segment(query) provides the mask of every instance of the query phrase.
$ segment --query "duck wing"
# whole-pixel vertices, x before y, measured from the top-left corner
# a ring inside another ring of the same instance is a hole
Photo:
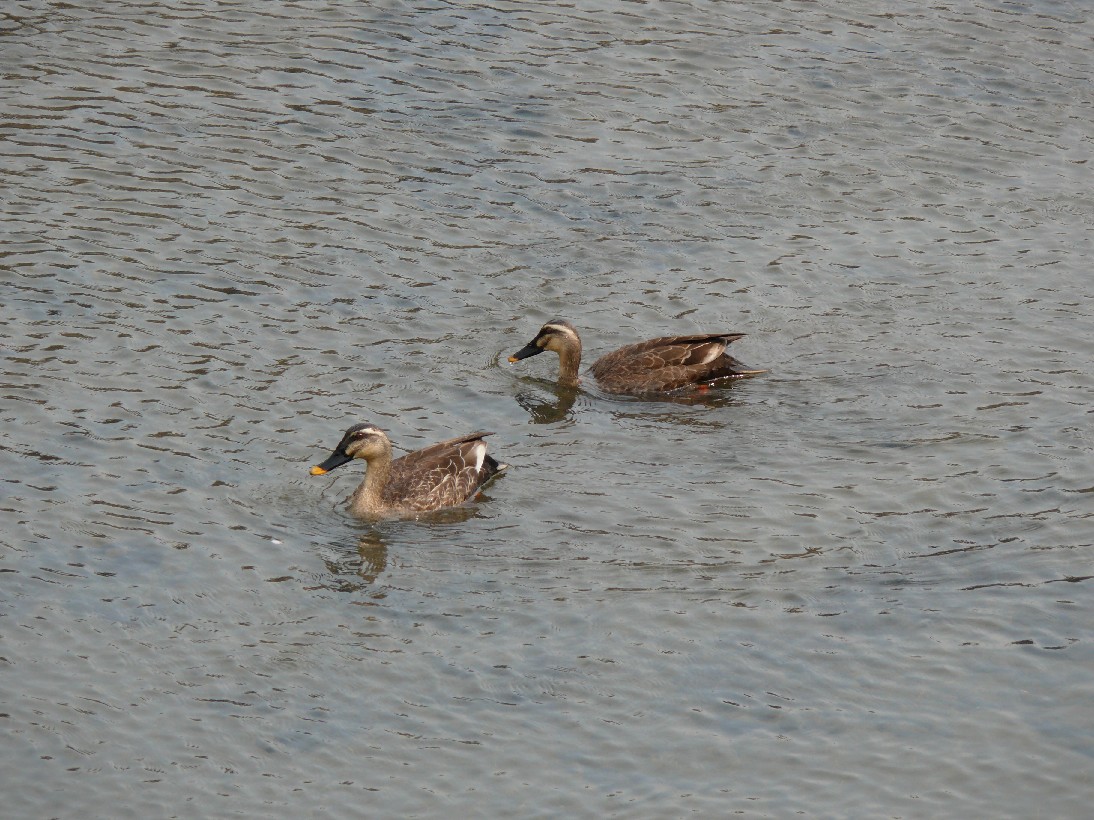
[[[434,444],[394,460],[384,494],[393,502],[407,509],[422,511],[432,510],[461,503],[473,495],[476,490],[504,467],[486,453],[487,445],[482,439],[492,433],[480,431]]]
[[[760,371],[749,370],[725,352],[728,345],[745,334],[730,333],[661,337],[626,346],[603,356],[594,363],[590,369],[599,384],[609,392],[665,392],[688,386],[706,384],[723,379],[754,375]]]

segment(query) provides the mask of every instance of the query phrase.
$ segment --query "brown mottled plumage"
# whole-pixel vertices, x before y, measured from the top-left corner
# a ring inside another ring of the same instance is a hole
[[[382,430],[370,424],[358,424],[349,428],[330,456],[322,463],[311,468],[311,475],[321,475],[356,458],[367,461],[366,476],[349,500],[348,509],[354,515],[365,518],[418,513],[455,505],[467,501],[482,485],[507,467],[486,454],[486,443],[481,439],[492,433],[478,432],[444,441],[413,452],[393,460],[390,440]]]
[[[686,387],[704,387],[723,380],[746,378],[766,371],[749,369],[727,353],[725,347],[745,334],[723,333],[661,337],[625,346],[598,359],[589,369],[598,383],[607,392],[636,394],[666,392]],[[534,339],[508,359],[513,362],[550,350],[557,352],[560,359],[559,382],[576,386],[581,356],[581,340],[573,324],[556,318],[544,325]]]

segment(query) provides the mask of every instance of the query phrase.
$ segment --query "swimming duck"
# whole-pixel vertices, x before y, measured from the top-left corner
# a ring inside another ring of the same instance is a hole
[[[745,335],[737,333],[721,333],[660,337],[625,346],[598,359],[589,369],[601,388],[612,393],[645,393],[666,392],[685,387],[706,387],[716,382],[753,376],[766,371],[749,369],[725,352],[727,346]],[[551,350],[558,353],[560,361],[559,383],[572,386],[577,384],[582,345],[576,328],[569,322],[554,318],[544,325],[531,342],[508,358],[511,363]]]
[[[367,461],[366,476],[349,499],[348,510],[355,516],[367,518],[431,511],[462,503],[472,496],[481,486],[507,467],[487,454],[487,445],[482,439],[491,433],[477,432],[437,443],[392,460],[392,443],[382,430],[370,424],[362,423],[350,427],[329,457],[309,470],[312,475],[322,475],[357,458]]]

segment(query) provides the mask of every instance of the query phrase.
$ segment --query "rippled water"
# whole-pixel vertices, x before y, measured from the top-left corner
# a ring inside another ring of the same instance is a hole
[[[0,298],[2,499],[3,785],[9,817],[312,816],[1087,816],[1094,792],[1091,362],[1094,358],[1091,21],[1086,4],[1061,2],[893,3],[134,3],[60,4],[14,0],[0,17]],[[313,479],[306,472],[353,422],[378,423],[403,450],[479,428],[511,470],[470,507],[420,521],[357,523],[340,506],[361,469]],[[688,401],[648,401],[558,390],[548,355],[510,366],[504,360],[556,314],[581,328],[588,357],[647,336],[715,330],[745,332],[734,353],[770,374]]]

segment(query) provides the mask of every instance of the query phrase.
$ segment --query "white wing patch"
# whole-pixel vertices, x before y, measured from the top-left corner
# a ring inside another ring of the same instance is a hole
[[[707,353],[701,364],[709,364],[723,354],[725,348],[724,345],[714,344],[710,344],[707,349]]]
[[[476,473],[480,472],[486,456],[487,448],[486,444],[483,442],[477,442],[473,448],[473,454],[475,458],[475,471]]]

